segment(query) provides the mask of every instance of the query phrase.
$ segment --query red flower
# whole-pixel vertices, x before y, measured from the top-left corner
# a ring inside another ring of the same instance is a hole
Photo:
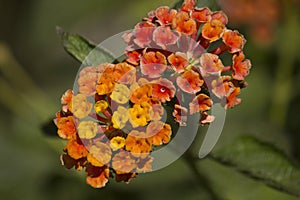
[[[241,99],[236,97],[240,94],[240,89],[239,87],[235,87],[233,91],[227,96],[226,100],[225,109],[232,108],[236,106],[241,103]]]
[[[167,45],[171,45],[175,44],[178,40],[179,39],[178,35],[174,34],[176,33],[169,28],[171,27],[165,27],[161,26],[157,28],[156,28],[153,33],[153,41],[158,45],[164,49],[167,49]]]
[[[239,80],[244,80],[244,77],[248,75],[251,67],[251,63],[249,59],[244,60],[245,58],[245,56],[243,52],[239,52],[239,53],[233,55],[233,64],[232,69],[233,67],[233,73],[232,75],[234,79]]]
[[[194,0],[185,0],[181,8],[182,11],[184,11],[188,12],[194,9],[195,4],[196,6],[196,1]]]
[[[188,35],[191,35],[196,33],[197,32],[196,23],[193,19],[191,19],[188,13],[181,11],[179,12],[178,12],[173,20],[172,24],[175,30],[177,30],[179,32],[184,33]]]
[[[158,23],[160,23],[162,25],[166,25],[171,24],[173,19],[177,12],[176,10],[172,9],[171,9],[167,6],[162,6],[158,8],[157,8],[155,12],[155,14],[157,18]]]
[[[225,26],[228,22],[228,19],[225,13],[221,11],[215,11],[217,12],[213,12],[211,15],[211,19],[213,20],[217,20],[221,21]]]
[[[205,81],[201,79],[199,74],[196,72],[192,70],[188,70],[190,71],[185,71],[182,75],[177,78],[176,82],[180,89],[187,93],[194,94],[200,91],[202,86],[204,82]]]
[[[139,47],[144,48],[151,43],[152,39],[153,32],[155,27],[154,24],[151,23],[147,21],[146,22],[142,22],[136,25],[134,30],[135,32],[135,39],[133,40],[135,44],[137,44]]]
[[[224,67],[221,61],[217,55],[209,53],[203,53],[200,58],[200,67],[201,75],[204,76],[211,75],[215,75],[220,76],[221,73]]]
[[[166,70],[167,64],[166,57],[161,53],[157,51],[158,52],[151,52],[153,51],[145,53],[144,54],[141,60],[141,72],[145,75],[146,75],[150,78],[155,78],[160,77],[162,73]]]
[[[246,41],[243,36],[238,31],[226,30],[224,33],[223,37],[222,35],[223,41],[229,48],[228,52],[229,51],[231,53],[235,53],[241,51],[242,51],[243,48]]]
[[[163,78],[160,78],[160,79],[152,81],[152,97],[162,102],[169,101],[174,97],[176,89],[175,88],[172,82],[167,79]]]
[[[201,8],[195,8],[193,12],[192,13],[192,18],[196,20],[196,21],[200,23],[204,23],[210,21],[211,19],[211,12],[209,8],[205,7]]]
[[[176,53],[171,54],[168,58],[169,63],[173,66],[171,66],[177,73],[181,73],[184,72],[185,68],[187,67],[188,63],[186,56],[186,54],[180,52],[176,52]]]
[[[204,126],[205,125],[209,124],[214,121],[215,117],[211,115],[207,114],[207,112],[202,112],[201,114],[200,125]]]
[[[135,51],[130,51],[125,53],[127,57],[126,61],[129,62],[129,63],[134,65],[138,65],[140,60],[140,56],[141,56],[139,52]]]
[[[190,113],[191,115],[197,112],[201,112],[202,113],[209,110],[213,104],[213,102],[210,98],[210,97],[204,94],[198,94],[189,105],[190,109]]]
[[[212,81],[211,85],[212,87],[212,91],[217,97],[221,99],[222,98],[228,96],[233,90],[234,86],[232,82],[231,81],[231,77],[229,76],[222,76],[217,79]]]
[[[175,104],[173,113],[172,113],[175,118],[175,121],[179,123],[180,126],[186,126],[187,118],[188,111],[187,108],[181,106],[177,104]]]

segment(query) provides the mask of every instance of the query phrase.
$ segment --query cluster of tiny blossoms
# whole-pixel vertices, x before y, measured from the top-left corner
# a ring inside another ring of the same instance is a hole
[[[126,60],[116,64],[104,63],[97,66],[87,66],[81,70],[77,81],[78,91],[67,90],[61,99],[62,109],[56,114],[55,123],[58,129],[58,135],[62,138],[68,140],[61,158],[63,165],[69,169],[74,167],[78,170],[85,169],[87,175],[86,182],[93,187],[99,188],[105,186],[109,178],[115,177],[116,181],[123,181],[127,183],[138,173],[151,172],[154,159],[151,155],[152,151],[159,146],[168,144],[175,133],[171,125],[187,126],[189,117],[200,113],[199,126],[211,123],[215,118],[209,112],[213,104],[220,103],[225,109],[232,108],[241,103],[241,99],[237,97],[240,93],[240,89],[247,85],[243,78],[248,75],[251,65],[242,52],[245,41],[244,37],[237,31],[226,28],[227,18],[223,12],[213,12],[206,8],[197,8],[194,0],[186,0],[182,6],[177,10],[164,6],[150,12],[146,18],[135,26],[134,30],[124,34],[123,38],[127,44],[126,55]],[[226,67],[222,62],[219,56],[226,52],[232,56],[232,63]]]

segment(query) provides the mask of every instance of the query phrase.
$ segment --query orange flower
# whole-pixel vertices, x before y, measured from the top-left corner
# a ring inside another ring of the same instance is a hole
[[[84,145],[83,144],[79,144],[77,141],[72,139],[71,141],[70,139],[66,145],[65,150],[68,154],[68,155],[74,159],[76,159],[76,160],[87,156],[88,153]]]
[[[238,31],[226,30],[224,33],[223,37],[223,41],[229,48],[229,52],[231,53],[235,53],[241,51],[242,51],[243,48],[246,41],[243,36]]]
[[[202,34],[203,38],[207,39],[209,42],[213,42],[221,38],[223,33],[225,29],[225,27],[223,23],[219,20],[211,20],[203,25],[202,30]]]
[[[192,18],[196,20],[197,22],[201,23],[205,23],[211,20],[211,12],[209,8],[205,7],[201,8],[195,8],[195,9],[192,13]]]
[[[105,167],[97,167],[90,165],[88,165],[86,169],[87,176],[89,176],[86,179],[86,183],[91,186],[95,188],[103,188],[106,184],[108,181],[109,175],[109,171],[108,167],[104,166]]]
[[[176,35],[174,31],[172,31],[170,27],[166,27],[160,26],[155,29],[153,33],[153,41],[163,49],[167,49],[168,44],[169,45],[172,45],[176,43],[177,42],[179,38],[177,34]]]
[[[135,27],[134,31],[135,33],[135,37],[137,37],[133,40],[135,44],[137,44],[139,47],[144,48],[152,42],[152,37],[155,26],[155,25],[150,22],[146,21],[144,22],[138,23]]]
[[[194,94],[200,91],[202,86],[204,82],[204,80],[200,79],[200,75],[196,72],[192,70],[188,70],[190,71],[185,71],[182,75],[177,78],[176,82],[180,89],[187,93]]]
[[[160,78],[160,79],[152,81],[152,94],[153,98],[157,99],[157,100],[162,102],[169,101],[175,96],[175,91],[176,91],[175,87],[172,82],[167,79],[163,78]]]
[[[150,78],[156,78],[161,76],[161,75],[165,70],[167,66],[167,64],[166,57],[161,53],[157,51],[158,52],[150,52],[144,53],[141,59],[141,70],[142,74],[146,75]]]
[[[132,84],[135,80],[136,75],[136,71],[134,67],[133,66],[126,63],[127,62],[123,62],[115,65],[114,69],[113,74],[115,78],[116,82],[121,83],[128,84]]]
[[[221,21],[225,26],[228,22],[228,18],[226,14],[224,12],[220,11],[216,11],[212,13],[211,16],[212,20],[217,20]]]
[[[227,96],[226,100],[225,109],[232,108],[233,108],[239,104],[241,103],[241,99],[236,97],[240,94],[240,89],[239,87],[235,87],[233,91]]]
[[[162,25],[167,25],[171,23],[172,23],[172,19],[173,19],[177,12],[176,10],[172,9],[171,9],[167,6],[162,6],[158,8],[157,8],[155,12],[155,14],[157,18],[157,22],[161,24]]]
[[[156,146],[157,146],[168,143],[170,141],[172,132],[171,127],[169,124],[166,124],[160,121],[153,121],[147,126],[146,131],[146,133],[148,137],[150,136],[150,138],[147,139],[153,142],[151,143]]]
[[[212,91],[218,98],[222,98],[229,95],[232,91],[234,87],[233,83],[231,81],[231,77],[229,76],[222,76],[217,79],[212,81],[211,86],[212,84]]]
[[[132,158],[131,153],[126,151],[121,151],[115,155],[112,159],[112,168],[120,173],[117,174],[131,173],[136,167],[136,163],[134,158]]]
[[[59,113],[58,112],[57,117],[54,121],[58,129],[57,134],[63,139],[69,139],[74,138],[74,137],[76,133],[76,129],[73,116],[61,117]]]
[[[100,167],[109,163],[111,159],[112,155],[112,152],[110,147],[106,144],[102,142],[95,142],[89,149],[89,153],[87,157],[87,159],[93,166],[97,166]]]
[[[217,55],[209,53],[203,53],[200,58],[200,71],[202,76],[215,75],[220,76],[221,73],[224,67],[221,61]]]
[[[105,69],[106,68],[112,65],[113,64],[107,63],[103,63],[96,67],[94,66],[86,67],[84,68],[80,71],[78,80],[79,92],[87,96],[90,96],[95,94],[95,91],[97,83],[98,80],[101,75],[101,74]]]
[[[103,95],[111,93],[113,91],[116,81],[115,83],[115,78],[113,74],[114,68],[115,67],[111,66],[105,69],[105,70],[100,77],[97,84],[96,89],[96,90],[99,95]]]
[[[210,98],[210,97],[204,94],[200,94],[196,96],[190,104],[189,102],[190,112],[191,115],[197,112],[201,112],[201,113],[206,111],[210,109],[213,104],[213,102]]]
[[[145,84],[140,87],[137,87],[137,89],[131,88],[132,91],[133,89],[132,94],[130,98],[130,101],[134,103],[138,103],[147,102],[150,98],[152,94],[152,86],[149,84]]]
[[[152,147],[152,141],[147,139],[147,136],[145,132],[141,132],[134,130],[132,130],[128,135],[125,142],[126,144],[125,148],[126,150],[131,152],[133,156],[142,156],[149,153],[151,151]]]
[[[177,104],[174,105],[174,110],[172,114],[175,118],[174,118],[176,122],[178,122],[180,126],[186,126],[187,124],[186,125],[187,119],[187,112],[188,112],[187,108],[181,106]]]
[[[175,52],[177,53],[172,53],[168,58],[169,63],[172,64],[172,68],[178,73],[180,73],[184,72],[184,71],[188,64],[188,62],[185,54],[180,52]]]
[[[251,67],[251,63],[249,59],[244,60],[245,58],[245,56],[243,52],[239,52],[239,53],[233,55],[233,64],[232,69],[233,67],[233,73],[232,75],[234,79],[239,80],[244,80],[244,77],[248,75]]]
[[[73,95],[73,91],[69,89],[69,90],[66,91],[61,98],[61,104],[65,104],[66,105],[71,103]]]
[[[181,33],[186,33],[184,34],[190,35],[195,34],[197,32],[196,23],[194,20],[189,17],[189,14],[183,11],[179,11],[173,19],[172,24],[172,25],[174,29]]]

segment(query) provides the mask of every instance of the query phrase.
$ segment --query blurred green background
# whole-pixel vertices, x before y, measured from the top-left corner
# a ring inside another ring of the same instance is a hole
[[[14,200],[87,199],[129,199],[133,200],[162,199],[202,200],[209,199],[207,191],[201,185],[183,159],[178,160],[167,168],[154,172],[140,175],[128,185],[122,183],[116,184],[112,179],[105,189],[93,189],[86,184],[81,172],[64,169],[60,163],[58,150],[63,148],[64,142],[55,137],[48,136],[42,133],[41,126],[54,117],[55,113],[60,108],[60,97],[65,90],[72,87],[75,76],[80,65],[64,51],[54,28],[59,25],[69,32],[78,33],[98,43],[109,37],[122,31],[130,29],[151,10],[161,5],[170,5],[176,1],[170,0],[161,1],[157,0],[96,0],[79,1],[63,0],[29,0],[25,1],[9,0],[0,0],[0,138],[0,199]],[[249,86],[242,91],[243,103],[235,109],[228,111],[224,130],[216,148],[229,143],[238,135],[251,134],[274,144],[296,160],[300,160],[300,131],[299,120],[300,106],[299,69],[300,59],[298,48],[300,44],[299,2],[290,0],[270,0],[264,1],[252,0],[220,0],[218,4],[209,0],[199,0],[200,4],[215,9],[223,7],[229,18],[231,28],[239,29],[248,41],[245,48],[246,56],[251,59],[253,66],[251,73],[247,80]],[[276,191],[263,185],[213,161],[205,159],[198,162],[199,171],[206,175],[209,184],[220,199],[229,200],[294,200],[298,198]]]

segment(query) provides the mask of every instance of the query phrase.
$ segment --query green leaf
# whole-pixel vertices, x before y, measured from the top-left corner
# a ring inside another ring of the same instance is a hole
[[[99,47],[90,41],[85,38],[81,36],[76,34],[72,34],[65,32],[62,28],[58,27],[57,28],[57,32],[61,39],[62,43],[63,46],[66,51],[77,60],[82,63],[89,65],[98,65],[105,62],[113,62],[115,59],[113,55],[105,49]]]
[[[210,156],[212,158],[216,161],[229,166],[233,167],[239,171],[252,178],[257,179],[270,186],[278,190],[291,194],[295,196],[300,197],[300,168],[289,158],[281,151],[272,145],[271,144],[262,142],[255,138],[251,136],[243,136],[238,138],[230,145],[224,147],[211,153]]]

